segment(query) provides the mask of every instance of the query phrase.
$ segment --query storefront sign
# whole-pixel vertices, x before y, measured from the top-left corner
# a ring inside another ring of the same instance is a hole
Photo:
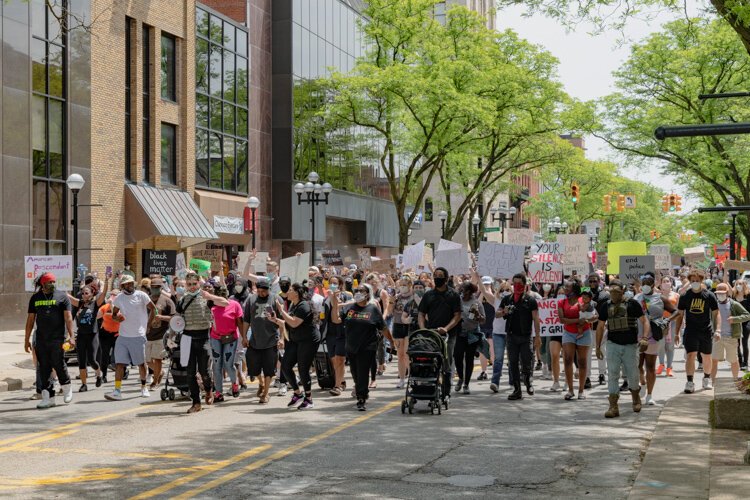
[[[63,291],[71,291],[73,280],[73,269],[72,256],[27,256],[24,258],[25,266],[25,292],[35,292],[34,281],[38,276],[47,272],[53,273],[56,278],[56,289]]]
[[[174,250],[162,250],[142,249],[143,274],[145,276],[152,274],[159,274],[163,276],[171,276],[175,274],[177,252]]]
[[[243,218],[226,216],[220,216],[214,215],[213,219],[214,219],[213,227],[215,232],[219,233],[236,234],[244,234],[244,223]]]

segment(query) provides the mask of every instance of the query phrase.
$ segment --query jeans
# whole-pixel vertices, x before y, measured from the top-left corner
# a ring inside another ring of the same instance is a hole
[[[740,366],[746,368],[748,365],[748,355],[750,332],[750,328],[747,328],[747,324],[743,326],[743,330],[742,337],[740,341],[740,345],[738,347],[738,352],[739,356]]]
[[[608,385],[608,390],[609,394],[619,394],[619,377],[621,369],[627,380],[631,390],[637,390],[639,386],[638,351],[638,344],[619,345],[608,340],[607,345]]]
[[[191,346],[189,360],[186,368],[187,370],[188,386],[193,404],[200,404],[200,390],[196,376],[200,372],[205,392],[210,395],[212,388],[212,382],[208,367],[210,356],[210,347],[208,338],[203,337],[191,338]]]
[[[468,344],[468,336],[459,336],[456,338],[456,342],[454,350],[454,358],[456,369],[458,373],[459,379],[467,387],[469,383],[473,372],[475,355],[480,342],[476,342],[472,344]]]
[[[58,381],[61,386],[69,385],[71,381],[64,358],[64,353],[61,340],[54,340],[48,341],[37,338],[36,345],[36,354],[39,365],[39,375],[38,379],[42,384],[41,390],[49,390],[50,396],[54,396],[54,388],[51,379],[51,373],[54,368],[57,375]]]
[[[297,365],[300,381],[302,382],[305,393],[310,393],[312,389],[312,384],[310,374],[310,369],[314,360],[319,344],[311,340],[300,342],[290,340],[286,342],[284,356],[282,360],[282,370],[288,383],[295,392],[299,391],[299,385],[293,369]]]
[[[494,353],[494,357],[492,371],[491,383],[498,385],[501,377],[505,353],[506,339],[506,335],[493,334],[492,338]]]
[[[665,356],[666,358],[666,367],[671,369],[673,363],[675,346],[671,336],[669,342],[666,337],[662,338],[659,342],[659,348],[658,352],[659,362],[660,366],[665,364]]]
[[[532,372],[534,358],[530,336],[516,335],[509,335],[506,340],[506,344],[508,352],[509,376],[515,385],[519,385],[521,380],[520,375],[523,374],[523,380],[526,385],[530,384],[530,379]],[[521,363],[519,372],[519,358]]]
[[[372,350],[362,349],[356,353],[348,353],[350,363],[350,367],[355,386],[356,395],[358,400],[367,400],[369,395],[369,371],[372,364],[376,359],[376,351]]]
[[[215,391],[219,392],[223,392],[223,387],[224,371],[226,370],[233,385],[236,384],[237,376],[234,362],[237,349],[237,340],[227,344],[222,344],[219,339],[210,338],[209,340],[212,353],[214,386]]]

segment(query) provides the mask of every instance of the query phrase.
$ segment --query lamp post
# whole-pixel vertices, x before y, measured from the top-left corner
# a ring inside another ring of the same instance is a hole
[[[478,251],[479,247],[479,228],[481,221],[477,211],[471,221],[473,225],[474,233],[474,243],[475,251]]]
[[[441,224],[441,238],[443,238],[444,240],[445,234],[445,226],[448,215],[446,211],[445,210],[441,210],[438,215],[439,220],[440,218]]]
[[[548,223],[547,228],[549,233],[556,233],[554,234],[566,233],[568,229],[568,225],[567,222],[560,222],[560,217],[556,217]]]
[[[729,214],[732,218],[732,227],[730,235],[729,250],[729,258],[732,260],[736,260],[736,218],[738,214],[738,211],[730,211]],[[736,270],[730,270],[730,281],[734,282],[736,279]],[[727,199],[729,206],[734,206],[734,199],[732,196],[728,196]]]
[[[598,244],[598,237],[596,234],[592,233],[590,234],[589,235],[590,247],[590,251],[594,252],[596,248],[596,244]]]
[[[73,228],[73,268],[75,274],[73,284],[73,289],[74,295],[78,293],[80,282],[78,274],[78,194],[85,184],[85,181],[81,175],[77,174],[72,174],[66,179],[66,184],[73,194],[73,201],[72,205],[73,211],[72,221],[71,221]]]
[[[514,217],[517,212],[515,205],[508,208],[506,202],[500,202],[499,207],[494,207],[490,209],[491,216],[493,222],[499,222],[501,230],[501,242],[504,243],[504,231],[506,227],[506,221],[511,221]]]
[[[251,219],[252,249],[254,250],[256,247],[256,212],[260,205],[260,200],[254,196],[250,196],[247,200],[247,205],[251,212]]]
[[[310,266],[315,265],[315,207],[319,204],[328,204],[329,196],[332,191],[332,185],[327,182],[321,185],[319,175],[315,172],[310,172],[307,183],[297,183],[294,188],[298,198],[298,205],[306,203],[311,205],[311,245]],[[305,198],[302,197],[304,192]]]

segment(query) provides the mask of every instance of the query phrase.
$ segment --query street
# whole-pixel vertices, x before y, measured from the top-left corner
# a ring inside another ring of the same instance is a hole
[[[664,401],[680,392],[684,385],[683,350],[676,352],[675,378],[658,377],[655,392],[657,406],[645,407],[639,415],[632,412],[629,395],[621,399],[621,418],[605,421],[606,386],[594,386],[585,401],[563,401],[563,393],[549,393],[550,381],[536,381],[537,394],[517,403],[506,400],[510,389],[504,384],[499,394],[490,393],[487,382],[473,382],[471,395],[454,395],[449,410],[432,416],[422,402],[413,415],[401,415],[399,404],[403,391],[395,389],[395,363],[391,364],[372,394],[366,414],[354,411],[354,400],[347,396],[334,397],[323,391],[314,391],[315,409],[306,412],[286,410],[287,398],[273,396],[268,406],[258,406],[253,385],[238,398],[214,405],[195,415],[186,415],[189,399],[162,402],[155,391],[148,401],[140,397],[133,378],[125,382],[123,402],[108,402],[102,397],[113,383],[75,395],[73,403],[65,406],[59,396],[57,407],[44,411],[37,410],[27,391],[5,392],[0,399],[1,411],[0,450],[6,466],[0,477],[0,496],[14,498],[143,498],[162,497],[233,498],[257,496],[416,498],[454,497],[515,498],[627,498]],[[719,376],[728,376],[724,366]]]

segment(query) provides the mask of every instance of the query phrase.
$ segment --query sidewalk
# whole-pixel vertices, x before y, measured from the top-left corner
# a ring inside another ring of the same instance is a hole
[[[708,421],[709,402],[713,399],[713,391],[699,391],[692,395],[680,394],[670,399],[661,414],[635,483],[628,499],[697,499],[725,500],[747,498],[750,490],[750,466],[742,464],[750,436],[750,432],[710,428]]]
[[[35,382],[35,373],[30,354],[24,352],[24,333],[21,329],[16,331],[4,331],[0,332],[0,392],[31,388]]]

